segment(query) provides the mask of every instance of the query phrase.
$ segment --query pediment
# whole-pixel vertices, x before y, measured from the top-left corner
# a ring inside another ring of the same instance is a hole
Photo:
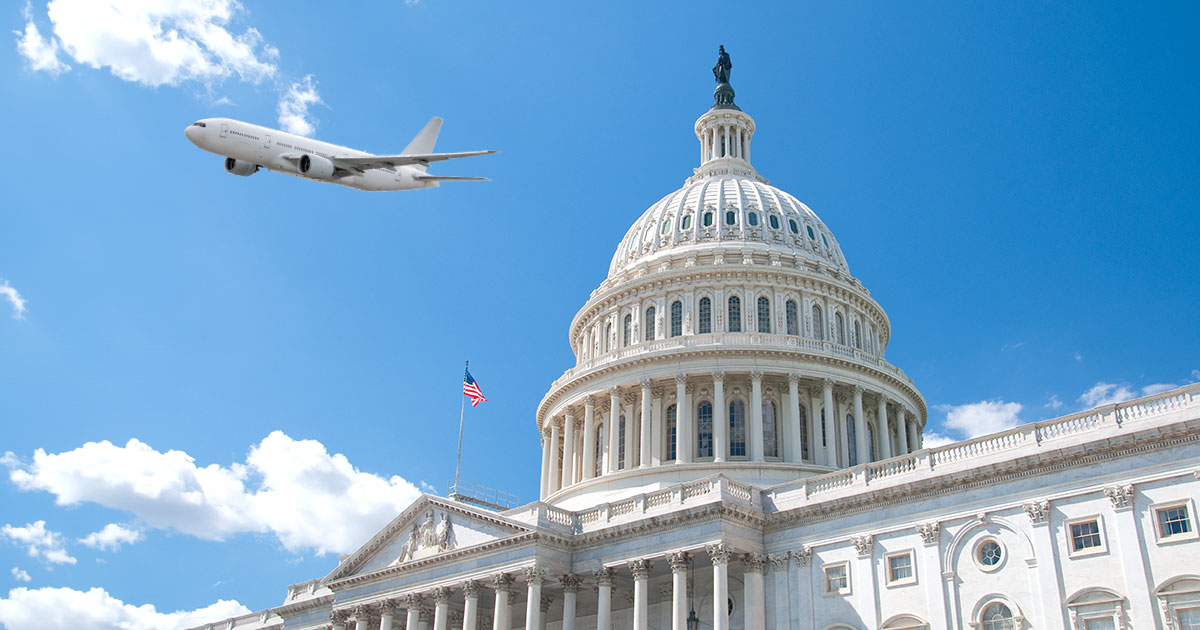
[[[533,531],[531,527],[480,508],[429,495],[423,495],[355,552],[344,558],[337,567],[324,581],[336,580],[459,551]]]

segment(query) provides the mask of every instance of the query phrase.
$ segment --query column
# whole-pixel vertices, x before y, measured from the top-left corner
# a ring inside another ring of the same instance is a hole
[[[854,419],[856,436],[855,440],[857,460],[857,464],[863,464],[870,461],[868,446],[868,434],[867,427],[863,411],[863,400],[862,402],[863,387],[856,385],[853,390]]]
[[[902,406],[898,406],[897,414],[898,416],[898,428],[899,446],[901,454],[905,455],[911,452],[908,440],[908,431],[906,415],[906,409]]]
[[[625,454],[622,459],[624,469],[629,470],[633,468],[635,464],[634,456],[636,452],[639,438],[635,431],[637,421],[636,414],[633,404],[636,398],[635,394],[631,393],[627,393],[623,399],[628,405],[621,407],[626,419],[624,435]]]
[[[620,390],[617,386],[610,389],[610,406],[608,426],[609,450],[608,461],[609,459],[609,472],[614,473],[619,470],[620,464],[618,460],[619,456],[619,447],[618,443],[619,431],[620,401]]]
[[[773,606],[764,608],[774,615],[766,620],[770,628],[791,628],[789,576],[791,561],[790,553],[784,552],[777,554],[773,554],[768,557],[772,580],[771,586]]]
[[[558,445],[560,442],[560,431],[561,421],[556,418],[550,418],[551,429],[550,444],[550,465],[548,485],[548,494],[552,494],[561,488],[561,478],[558,474],[559,460],[559,452]]]
[[[652,561],[648,559],[638,559],[628,563],[634,579],[634,619],[633,630],[649,630],[648,621],[648,578],[653,565]]]
[[[549,493],[550,461],[550,445],[551,441],[549,435],[543,431],[541,441],[543,453],[542,456],[542,469],[541,476],[540,497],[545,498]]]
[[[732,549],[724,543],[708,546],[707,551],[713,563],[713,598],[714,604],[713,609],[714,617],[712,626],[714,630],[729,630],[729,623],[728,608],[726,604],[728,600],[728,563],[733,554]]]
[[[449,605],[453,591],[448,587],[439,587],[434,589],[433,594],[435,602],[434,630],[449,630],[448,621]]]
[[[563,606],[562,630],[575,630],[577,607],[577,591],[583,580],[581,576],[568,574],[561,577],[560,580],[564,595]]]
[[[803,454],[803,441],[808,439],[803,433],[800,423],[800,410],[799,377],[791,373],[788,377],[788,402],[787,425],[785,432],[785,442],[783,454],[789,463],[801,463]]]
[[[378,617],[374,616],[374,611],[372,607],[364,605],[356,608],[354,612],[356,630],[370,630],[379,626],[378,621]]]
[[[653,448],[653,424],[651,399],[652,395],[651,379],[642,379],[641,383],[641,443],[639,468],[646,468],[650,467]]]
[[[724,372],[714,372],[713,376],[714,382],[714,408],[713,412],[714,456],[714,462],[724,462],[727,455],[729,443],[729,427],[726,415],[727,411],[724,398]]]
[[[527,581],[527,601],[525,623],[525,630],[540,630],[542,617],[541,610],[541,595],[542,581],[545,575],[545,570],[536,564],[524,569],[524,575]]]
[[[751,382],[752,386],[750,408],[750,444],[749,453],[752,461],[764,461],[764,447],[762,401],[762,380],[763,372],[754,370],[751,374]]]
[[[1055,536],[1050,525],[1051,510],[1049,500],[1042,500],[1022,504],[1032,524],[1032,541],[1036,563],[1037,582],[1039,587],[1043,618],[1042,628],[1067,627],[1068,620],[1064,616],[1063,597],[1059,587],[1055,549]]]
[[[810,461],[815,464],[824,464],[825,448],[822,437],[823,433],[821,414],[822,404],[820,388],[812,387],[808,391],[809,396],[808,439]]]
[[[409,630],[416,630],[420,622],[419,616],[422,603],[422,596],[415,594],[410,594],[405,597],[406,615],[406,628]]]
[[[685,374],[675,375],[676,391],[676,421],[677,425],[676,438],[676,463],[687,463],[692,461],[693,448],[692,425],[690,418],[690,405],[686,395],[686,388],[687,378]]]
[[[612,588],[614,577],[613,569],[608,568],[596,570],[594,574],[597,580],[598,609],[597,610],[597,630],[612,630],[611,613],[611,604]]]
[[[1155,607],[1158,603],[1153,596],[1153,586],[1147,579],[1145,546],[1140,542],[1137,529],[1136,515],[1134,510],[1135,490],[1132,484],[1105,487],[1103,491],[1113,504],[1116,535],[1115,544],[1110,544],[1109,549],[1116,550],[1119,555],[1125,584],[1129,599],[1130,620],[1133,628],[1155,628]]]
[[[891,437],[890,424],[887,412],[887,398],[881,393],[878,398],[878,402],[877,413],[881,446],[880,459],[889,459],[892,457],[891,446]]]
[[[392,630],[393,626],[394,617],[397,611],[395,603],[391,600],[386,600],[381,607],[380,630]]]
[[[478,610],[479,598],[481,587],[480,583],[476,581],[468,581],[462,585],[464,596],[463,625],[464,630],[476,630],[478,626]]]
[[[493,630],[511,630],[511,616],[510,597],[513,580],[512,576],[503,573],[493,577],[493,587],[495,591],[495,598],[493,618]],[[410,630],[416,626],[409,626]]]
[[[743,576],[745,603],[743,608],[745,612],[744,616],[745,630],[765,630],[765,596],[764,577],[766,558],[762,553],[748,553],[742,555],[742,561],[745,571]]]
[[[418,630],[430,630],[433,619],[433,614],[427,607],[420,609],[419,617]]]
[[[594,477],[596,468],[596,428],[594,410],[594,398],[589,394],[585,399],[583,454],[583,465],[582,478],[586,480]]]
[[[346,624],[346,613],[343,611],[333,611],[330,615],[331,626],[332,630],[345,630]]]
[[[908,424],[909,446],[910,451],[922,450],[923,446],[918,427],[918,419],[914,416]]]
[[[687,630],[688,602],[687,598],[688,594],[688,571],[691,566],[691,554],[684,551],[671,554],[668,559],[672,573],[672,615],[671,630]]]
[[[561,484],[561,488],[569,487],[573,483],[575,441],[574,418],[570,408],[565,410],[563,422],[564,424],[564,441],[563,462]]]
[[[947,615],[947,587],[951,585],[953,579],[938,579],[936,573],[928,580],[921,579],[925,582],[926,598],[930,615],[930,623],[932,628],[951,628]],[[940,523],[935,521],[918,524],[916,529],[922,540],[923,546],[922,554],[923,558],[922,562],[925,567],[934,567],[938,573],[942,565],[942,559],[940,549]]]
[[[724,137],[724,152],[722,153],[722,157],[726,157],[730,155],[731,145],[729,134],[729,126],[722,126],[723,133]]]
[[[540,602],[540,616],[538,622],[537,630],[546,630],[549,612],[554,600],[548,596],[542,596]]]
[[[824,410],[822,421],[826,444],[825,461],[826,466],[838,467],[836,423],[836,412],[833,399],[833,379],[823,379],[823,400]]]
[[[790,624],[790,628],[810,627],[815,617],[812,596],[812,570],[809,566],[811,559],[812,551],[811,547],[804,547],[791,552],[794,562],[788,566]],[[933,627],[945,628],[945,625]]]

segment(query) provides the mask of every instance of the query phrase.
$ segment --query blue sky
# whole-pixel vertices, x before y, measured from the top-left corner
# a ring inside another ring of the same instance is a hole
[[[692,122],[711,104],[712,66],[719,43],[731,52],[737,103],[757,120],[753,162],[762,174],[812,207],[838,237],[852,269],[892,318],[893,336],[886,357],[911,375],[931,406],[930,432],[957,439],[1197,380],[1200,162],[1197,7],[1188,3],[781,3],[734,8],[728,3],[371,3],[363,5],[171,1],[157,14],[135,1],[41,0],[5,13],[11,40],[0,55],[5,120],[0,213],[0,454],[0,613],[11,630],[45,624],[64,611],[101,629],[104,610],[139,628],[185,625],[282,602],[286,585],[320,576],[426,486],[442,493],[453,472],[462,363],[466,358],[490,402],[468,411],[463,476],[534,499],[540,458],[533,410],[552,380],[573,363],[566,336],[569,320],[604,276],[617,242],[645,208],[681,185],[698,160]],[[242,180],[183,138],[183,127],[199,117],[226,116],[272,126],[312,126],[318,138],[375,152],[397,152],[434,114],[445,118],[439,150],[497,149],[502,153],[436,167],[435,173],[488,176],[494,180],[410,193],[368,194],[264,172]]]

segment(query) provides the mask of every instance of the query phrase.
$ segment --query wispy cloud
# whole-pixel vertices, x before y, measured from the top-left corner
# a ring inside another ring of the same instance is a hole
[[[143,539],[144,535],[140,531],[117,524],[110,523],[100,530],[89,534],[77,541],[88,547],[104,551],[115,551],[124,544],[133,544]]]
[[[309,106],[322,103],[316,89],[315,82],[312,75],[307,75],[302,79],[291,84],[281,97],[277,105],[279,123],[284,131],[310,137],[315,131],[316,121],[309,112]]]
[[[1100,381],[1079,396],[1078,400],[1085,408],[1089,408],[1127,401],[1142,396],[1148,396],[1177,388],[1178,384],[1168,383],[1156,383],[1147,385],[1137,389],[1126,383],[1109,383]]]
[[[109,629],[136,630],[179,630],[218,620],[228,619],[252,612],[237,601],[220,600],[208,606],[194,610],[170,612],[158,612],[152,604],[138,605],[124,603],[100,587],[82,591],[69,588],[45,588],[33,589],[19,587],[9,591],[7,598],[0,598],[0,627],[19,628],[77,628],[93,630]]]
[[[17,38],[17,49],[19,53],[25,60],[31,70],[44,72],[56,76],[69,70],[70,66],[60,60],[59,55],[60,48],[56,39],[43,37],[39,28],[34,22],[31,5],[27,2],[23,10],[23,14],[26,21],[24,31],[13,31]]]
[[[13,310],[12,317],[16,319],[23,319],[26,312],[26,301],[15,288],[10,285],[6,280],[0,280],[0,296],[3,296],[10,304]]]
[[[6,524],[0,528],[0,535],[15,544],[26,547],[29,557],[40,558],[55,564],[76,564],[77,560],[69,555],[65,549],[62,535],[57,532],[50,531],[45,528],[45,521],[40,520],[21,527]]]
[[[959,405],[941,405],[936,408],[946,412],[947,416],[944,426],[960,433],[968,439],[1008,429],[1020,424],[1019,415],[1024,406],[1019,403],[993,400]]]
[[[14,580],[22,582],[30,582],[32,578],[27,572],[17,567],[12,567],[11,572]]]
[[[1047,402],[1044,407],[1054,410],[1061,409],[1065,404],[1058,398],[1057,394],[1052,394]]]
[[[1082,354],[1078,351],[1073,352],[1073,357],[1076,362],[1083,362],[1083,359],[1084,361]]]

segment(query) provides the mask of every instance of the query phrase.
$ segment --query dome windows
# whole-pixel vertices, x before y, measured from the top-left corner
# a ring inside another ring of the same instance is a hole
[[[736,225],[736,211],[730,210],[725,212],[725,221],[726,225]]]
[[[734,458],[738,457],[742,458],[746,457],[746,436],[745,403],[740,400],[729,401],[729,457]]]
[[[662,235],[666,235],[670,233],[672,226],[672,222],[669,218],[663,222],[662,228],[660,232]]]
[[[748,215],[748,221],[750,226],[758,226],[759,222],[758,214],[754,212],[750,212]]]
[[[793,300],[788,300],[785,305],[786,317],[786,334],[795,336],[799,336],[798,313],[797,303]]]
[[[711,227],[713,224],[713,211],[707,211],[703,214],[702,221],[702,227]]]
[[[681,301],[677,300],[671,304],[670,311],[671,325],[670,334],[671,337],[677,337],[682,335],[682,305]]]
[[[711,300],[708,296],[700,299],[698,307],[698,334],[707,334],[712,332],[712,321]]]
[[[762,296],[757,299],[757,329],[759,333],[771,333],[770,303],[768,297]]]
[[[820,306],[814,304],[812,307],[813,335],[816,339],[823,340],[824,338],[823,314]]]
[[[711,402],[707,401],[701,401],[697,407],[697,452],[696,454],[698,458],[711,458],[714,456],[713,447],[713,406]]]
[[[812,240],[816,240],[816,237],[814,232],[811,226],[806,226],[807,233],[810,239]]]
[[[685,231],[691,229],[692,225],[692,215],[688,214],[683,216],[681,220],[680,228]]]
[[[644,329],[645,327],[645,341],[655,341],[655,322],[656,310],[654,306],[651,306],[646,309],[645,314]]]
[[[632,314],[626,314],[623,321],[623,340],[622,347],[630,345],[631,341],[632,318]]]
[[[780,228],[780,224],[778,216],[771,214],[773,215],[769,215],[769,223],[771,228],[777,230]]]
[[[790,229],[793,234],[799,234],[798,223],[793,219],[789,219],[789,225]]]
[[[829,242],[824,234],[821,235],[822,241],[823,241],[826,248],[830,248]]]

